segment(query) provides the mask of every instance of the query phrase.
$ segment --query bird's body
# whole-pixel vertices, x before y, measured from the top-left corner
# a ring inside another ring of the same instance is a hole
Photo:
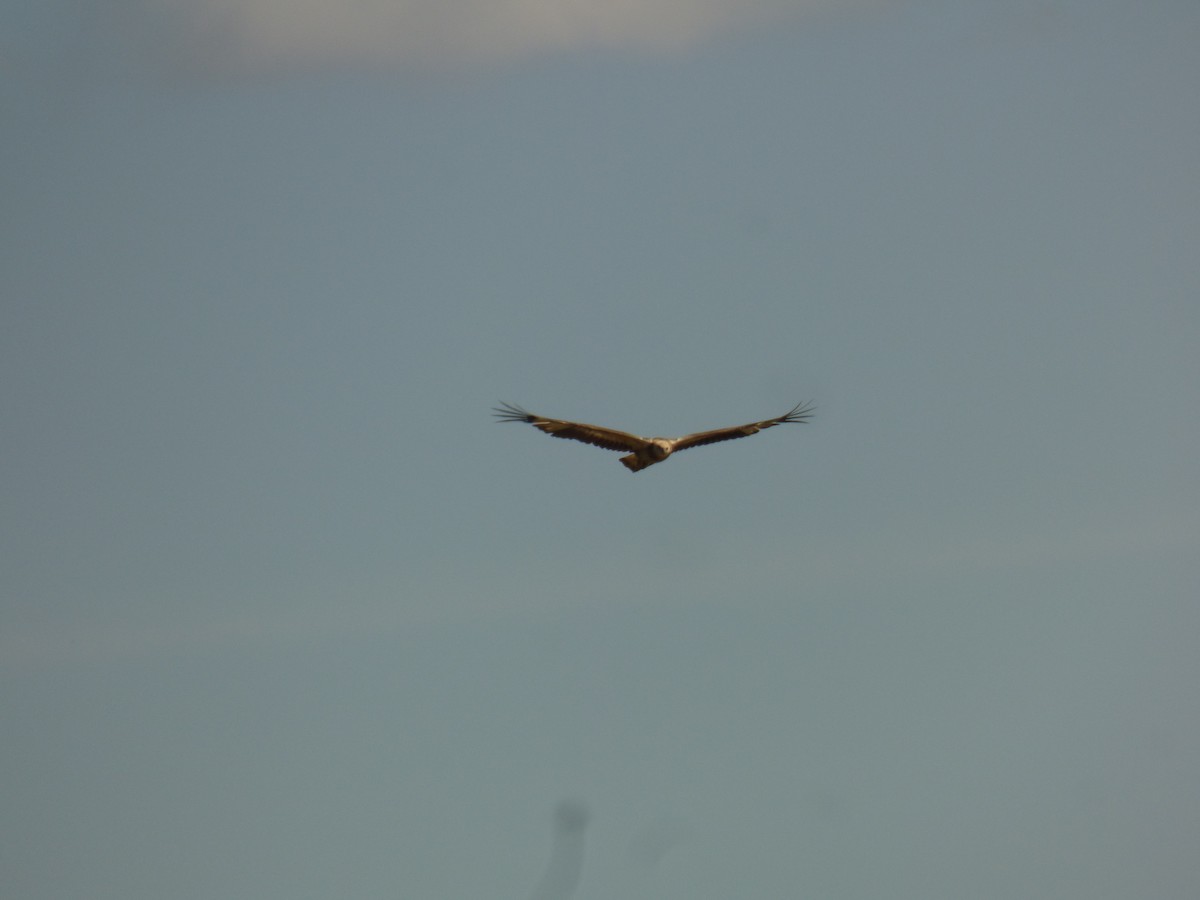
[[[617,451],[631,451],[619,460],[633,473],[662,461],[675,452],[697,446],[749,436],[776,425],[787,423],[804,423],[810,418],[814,407],[810,404],[799,404],[783,416],[744,425],[690,434],[679,438],[647,438],[614,429],[563,420],[552,419],[536,415],[510,404],[504,404],[494,410],[498,420],[526,422],[554,437],[570,439]]]

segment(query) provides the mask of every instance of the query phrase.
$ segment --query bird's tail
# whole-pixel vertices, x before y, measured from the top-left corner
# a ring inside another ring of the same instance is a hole
[[[632,472],[637,472],[646,467],[650,462],[640,459],[635,453],[621,458],[618,460]]]

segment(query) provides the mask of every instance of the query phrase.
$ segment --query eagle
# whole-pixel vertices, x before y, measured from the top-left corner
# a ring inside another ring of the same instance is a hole
[[[693,447],[750,436],[762,430],[786,423],[806,423],[811,417],[815,408],[811,402],[799,403],[783,416],[742,425],[689,434],[679,438],[647,438],[614,429],[535,415],[515,405],[504,403],[494,409],[495,416],[499,422],[525,422],[554,437],[574,440],[617,451],[631,451],[629,455],[620,458],[620,462],[633,473],[664,460],[673,453]]]

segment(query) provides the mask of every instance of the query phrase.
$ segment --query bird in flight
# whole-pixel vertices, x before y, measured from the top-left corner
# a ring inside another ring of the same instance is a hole
[[[504,403],[494,409],[495,417],[502,422],[526,422],[554,437],[574,440],[617,451],[631,451],[629,455],[620,458],[620,462],[633,472],[637,472],[649,466],[662,461],[675,452],[693,447],[750,436],[762,430],[786,423],[805,423],[811,418],[815,405],[802,402],[780,417],[752,423],[690,434],[679,438],[647,438],[614,429],[535,415],[515,405]]]

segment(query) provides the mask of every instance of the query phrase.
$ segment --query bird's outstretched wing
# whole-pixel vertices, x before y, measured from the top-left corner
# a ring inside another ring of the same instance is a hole
[[[621,431],[587,424],[547,418],[530,413],[517,406],[502,402],[500,407],[494,408],[495,417],[501,422],[526,422],[554,437],[575,440],[611,450],[635,452],[644,448],[650,443],[647,439]]]
[[[750,436],[762,430],[784,423],[806,423],[811,417],[816,405],[806,402],[798,405],[782,416],[768,420],[731,427],[690,434],[680,438],[674,442],[673,450],[678,451],[698,446]]]

